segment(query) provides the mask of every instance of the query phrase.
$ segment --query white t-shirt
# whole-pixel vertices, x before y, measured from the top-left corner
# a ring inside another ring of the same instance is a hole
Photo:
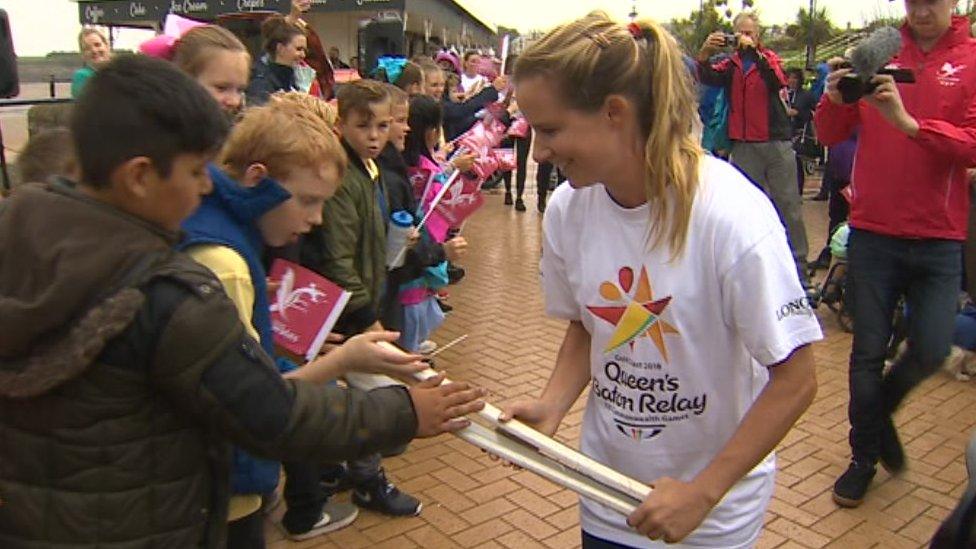
[[[472,77],[467,76],[466,74],[462,73],[461,76],[461,84],[462,88],[466,94],[470,93],[472,89],[481,82],[483,82],[487,85],[485,77],[479,74]]]
[[[601,184],[578,190],[562,184],[552,196],[544,220],[544,250],[540,268],[549,315],[582,323],[591,336],[591,383],[582,432],[581,452],[647,484],[663,476],[689,481],[702,471],[727,442],[769,379],[766,367],[782,362],[798,347],[822,339],[822,333],[800,285],[784,230],[769,199],[727,163],[707,156],[703,161],[701,183],[694,203],[685,253],[672,263],[668,248],[648,251],[649,206],[626,209],[615,203]],[[772,453],[731,490],[702,524],[680,547],[747,547],[756,542],[774,483],[775,462]],[[582,528],[593,536],[637,547],[664,547],[628,527],[624,516],[586,499],[582,501]]]

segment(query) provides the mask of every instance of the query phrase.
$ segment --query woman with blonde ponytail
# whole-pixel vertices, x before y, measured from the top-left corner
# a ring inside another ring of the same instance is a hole
[[[557,28],[522,54],[513,73],[522,110],[535,131],[535,160],[555,163],[570,180],[552,196],[545,216],[542,278],[548,313],[569,323],[551,378],[540,398],[513,403],[505,412],[551,435],[584,389],[590,388],[581,434],[582,452],[655,488],[649,498],[628,518],[584,498],[581,504],[583,547],[688,547],[745,548],[755,545],[773,489],[775,465],[772,451],[811,402],[817,389],[810,344],[823,337],[797,277],[783,227],[768,199],[730,165],[704,155],[692,131],[696,110],[693,82],[675,40],[655,21],[620,26],[599,12]]]

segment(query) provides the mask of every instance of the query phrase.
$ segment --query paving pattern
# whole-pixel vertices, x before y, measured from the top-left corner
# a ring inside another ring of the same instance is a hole
[[[847,362],[851,341],[828,310],[817,311],[828,338],[814,347],[820,384],[816,401],[778,448],[777,490],[769,508],[759,549],[841,547],[845,549],[924,547],[952,508],[967,484],[963,453],[976,421],[976,382],[966,384],[943,372],[921,385],[895,417],[910,461],[908,471],[895,479],[880,470],[868,499],[859,510],[840,509],[830,500],[830,486],[847,464]],[[392,520],[364,510],[353,525],[335,533],[299,543],[288,542],[274,525],[283,511],[280,506],[266,524],[270,548],[435,548],[464,547],[526,549],[538,547],[571,548],[579,545],[577,496],[526,472],[517,472],[490,461],[478,449],[450,436],[415,442],[404,455],[384,461],[391,480],[425,502],[421,517]],[[441,344],[468,333],[468,340],[440,356],[437,364],[454,379],[472,382],[491,390],[495,404],[538,394],[546,383],[564,331],[563,323],[544,318],[537,268],[541,244],[541,215],[534,210],[535,194],[525,196],[530,211],[522,214],[502,205],[502,195],[489,195],[486,206],[466,225],[465,234],[475,251],[464,263],[468,277],[450,292],[455,310],[435,337]],[[25,109],[0,112],[10,160],[26,142]],[[805,201],[804,210],[813,255],[825,240],[826,203]],[[575,446],[578,442],[582,411],[582,398],[561,426],[556,438]],[[808,197],[820,186],[818,180],[808,181]],[[39,85],[31,96],[47,93]],[[349,501],[346,493],[337,500]]]
[[[976,386],[941,372],[919,387],[895,417],[909,457],[909,469],[897,479],[880,470],[869,498],[858,510],[839,509],[829,497],[833,481],[845,468],[849,458],[847,440],[847,364],[851,338],[840,329],[831,312],[817,311],[828,338],[814,347],[820,388],[815,402],[778,448],[777,490],[769,508],[759,548],[914,548],[926,546],[937,527],[950,512],[967,484],[963,453],[976,421]],[[350,528],[297,544],[286,540],[273,524],[283,511],[280,506],[267,523],[270,548],[343,548],[378,547],[399,548],[571,548],[579,545],[577,496],[529,473],[501,467],[474,447],[450,436],[414,442],[404,455],[384,461],[390,477],[402,489],[420,498],[425,506],[420,517],[393,520],[365,510]],[[564,330],[564,323],[545,318],[537,268],[541,245],[541,215],[534,210],[535,194],[525,197],[530,211],[522,214],[502,205],[502,195],[489,195],[486,206],[464,228],[474,251],[464,263],[468,275],[461,284],[451,288],[450,303],[456,308],[435,338],[440,344],[469,333],[468,340],[438,357],[438,365],[454,379],[472,382],[490,390],[495,404],[539,394],[548,379]],[[826,203],[806,201],[804,206],[813,254],[825,241]],[[561,426],[556,438],[575,446],[578,442],[582,413],[582,398]],[[808,197],[820,184],[809,181]]]

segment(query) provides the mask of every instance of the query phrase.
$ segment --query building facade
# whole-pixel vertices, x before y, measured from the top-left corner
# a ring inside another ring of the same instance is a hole
[[[313,0],[311,10],[303,17],[322,38],[325,47],[338,47],[342,58],[347,59],[360,51],[360,31],[374,21],[383,21],[388,29],[391,22],[399,22],[398,38],[402,41],[403,49],[400,53],[409,57],[445,46],[458,49],[497,47],[496,27],[478,16],[459,0]],[[292,0],[77,0],[81,24],[114,27],[136,27],[160,29],[165,18],[170,13],[202,21],[219,22],[270,13],[288,13]]]

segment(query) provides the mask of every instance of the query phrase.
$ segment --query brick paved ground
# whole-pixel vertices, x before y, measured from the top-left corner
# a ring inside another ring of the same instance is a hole
[[[962,454],[976,420],[976,387],[940,373],[920,387],[896,417],[910,460],[909,471],[896,480],[880,470],[869,499],[857,510],[838,509],[830,499],[830,486],[847,464],[847,360],[851,337],[840,331],[830,312],[818,312],[828,338],[815,347],[820,388],[816,401],[780,446],[777,486],[759,548],[842,547],[846,549],[918,547],[925,545],[960,495],[967,480]],[[450,436],[415,442],[404,456],[385,461],[389,475],[402,489],[421,498],[425,505],[421,517],[391,520],[364,510],[354,525],[336,533],[300,543],[290,543],[268,522],[268,537],[271,548],[466,547],[528,549],[536,547],[571,548],[580,544],[576,496],[527,472],[515,472],[489,461],[479,450]],[[548,377],[565,327],[545,317],[537,277],[541,216],[534,211],[535,195],[527,197],[530,212],[519,214],[502,205],[502,195],[491,195],[485,208],[468,224],[464,233],[476,251],[464,264],[469,276],[450,292],[455,311],[434,338],[442,343],[466,333],[471,338],[437,359],[451,378],[469,381],[490,389],[492,402],[503,403],[514,398],[538,394]],[[823,244],[826,216],[825,202],[806,202],[804,207],[813,252]],[[576,446],[582,417],[581,399],[567,417],[556,438]]]
[[[830,486],[848,460],[846,413],[847,395],[846,369],[851,337],[841,332],[829,311],[818,312],[828,339],[815,346],[820,386],[815,403],[779,448],[778,485],[759,545],[760,549],[797,547],[892,548],[924,546],[966,485],[963,451],[976,422],[976,387],[941,373],[915,392],[896,417],[910,460],[910,468],[901,478],[891,479],[880,470],[870,497],[859,510],[839,510],[830,499]],[[576,497],[526,472],[516,473],[488,461],[477,449],[449,436],[414,443],[404,456],[385,461],[387,470],[400,487],[424,500],[424,510],[420,518],[388,519],[363,511],[353,527],[303,543],[290,543],[268,522],[268,539],[272,548],[449,547],[566,548],[579,545]],[[477,251],[465,263],[469,276],[451,291],[455,311],[434,339],[442,343],[462,334],[471,334],[467,342],[443,354],[438,362],[453,378],[473,382],[492,390],[492,402],[501,403],[520,396],[538,394],[548,377],[563,331],[563,324],[544,318],[537,280],[541,216],[533,210],[535,198],[531,192],[527,199],[530,211],[521,215],[501,205],[501,195],[489,196],[487,206],[470,222],[464,233]],[[0,112],[9,156],[14,156],[26,139],[26,117],[22,110]],[[804,207],[813,255],[823,243],[826,220],[825,202],[806,202]],[[556,438],[575,446],[582,416],[580,401],[563,424]],[[280,518],[281,507],[271,519]]]

